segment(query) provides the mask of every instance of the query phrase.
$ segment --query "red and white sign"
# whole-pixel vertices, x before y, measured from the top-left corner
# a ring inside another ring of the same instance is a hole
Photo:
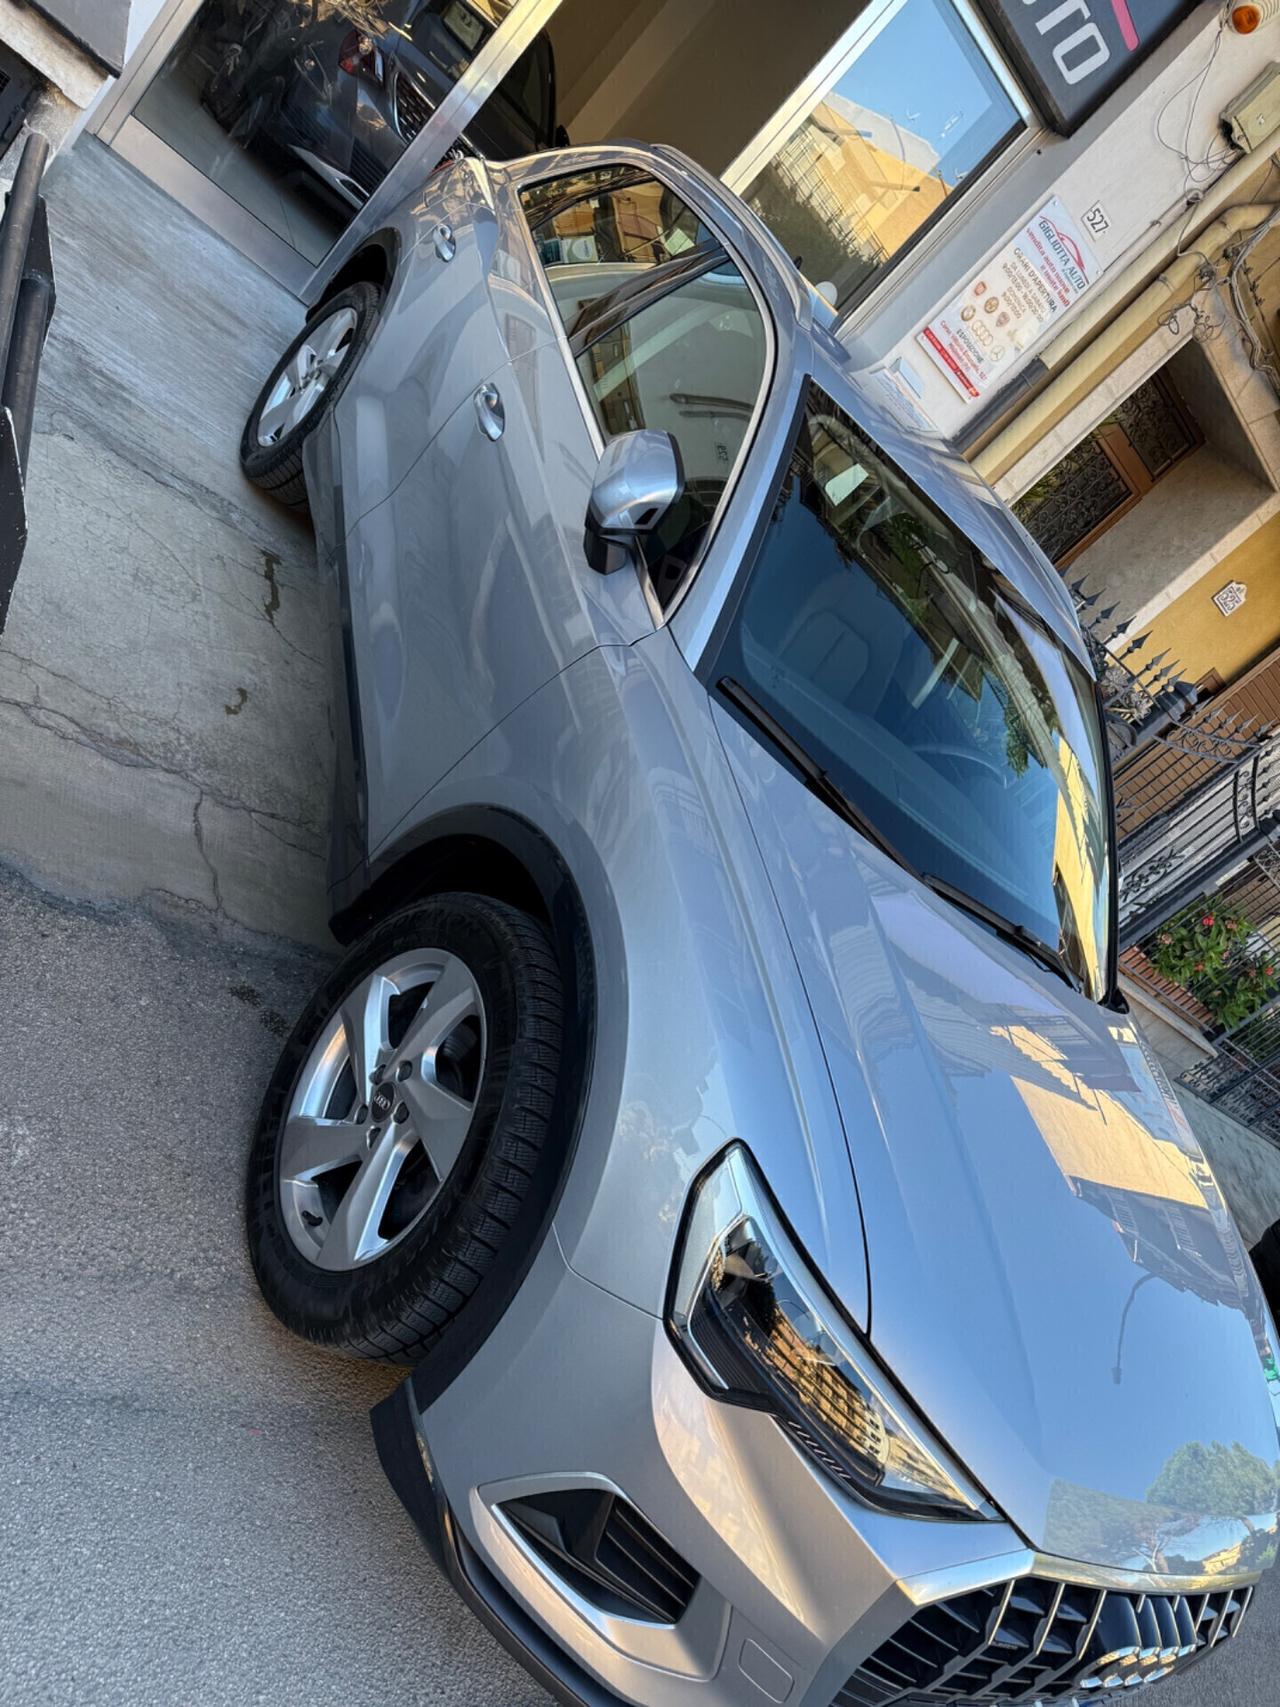
[[[963,397],[975,401],[1007,372],[1016,357],[1087,290],[1102,271],[1075,223],[1056,196],[988,263],[981,273],[917,335],[918,341]]]

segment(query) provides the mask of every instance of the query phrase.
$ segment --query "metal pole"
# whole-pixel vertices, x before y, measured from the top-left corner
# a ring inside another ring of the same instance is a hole
[[[0,361],[6,357],[15,318],[21,281],[26,267],[29,238],[39,196],[40,185],[49,152],[48,140],[34,130],[28,134],[0,224]]]
[[[26,269],[20,283],[0,401],[11,413],[22,476],[26,477],[42,349],[54,305],[54,282],[48,257],[47,216],[42,198],[36,205]]]

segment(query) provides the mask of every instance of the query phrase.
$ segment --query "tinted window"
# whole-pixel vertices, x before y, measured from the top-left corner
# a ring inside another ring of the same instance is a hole
[[[526,212],[595,417],[605,440],[641,428],[669,431],[679,446],[686,479],[685,496],[667,519],[650,559],[650,577],[664,606],[697,556],[738,459],[764,383],[768,347],[764,324],[748,282],[695,211],[660,182],[624,167],[545,182],[524,193]]]
[[[844,414],[814,389],[762,546],[715,671],[739,681],[825,769],[879,831],[916,869],[942,879],[1060,950],[1093,996],[1104,994],[1109,886],[1104,763],[1093,684],[961,533],[911,485]]]

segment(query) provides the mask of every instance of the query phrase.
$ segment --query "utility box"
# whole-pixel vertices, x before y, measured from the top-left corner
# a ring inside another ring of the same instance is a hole
[[[1222,114],[1223,127],[1232,142],[1244,151],[1251,151],[1265,140],[1280,121],[1280,64],[1273,62],[1261,74]]]

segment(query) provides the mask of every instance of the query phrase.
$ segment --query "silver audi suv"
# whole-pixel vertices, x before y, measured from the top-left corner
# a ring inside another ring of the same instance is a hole
[[[615,146],[439,170],[329,283],[255,404],[241,448],[248,476],[313,514],[344,683],[332,865],[333,930],[348,948],[284,1046],[254,1140],[246,1200],[253,1261],[266,1300],[287,1325],[325,1347],[417,1366],[373,1419],[385,1471],[460,1593],[561,1701],[597,1707],[878,1707],[1098,1700],[1183,1670],[1235,1635],[1277,1543],[1280,1389],[1273,1325],[1212,1173],[1116,986],[1114,841],[1106,744],[1088,653],[1059,579],[975,474],[852,372],[825,305],[741,202],[672,150]]]

